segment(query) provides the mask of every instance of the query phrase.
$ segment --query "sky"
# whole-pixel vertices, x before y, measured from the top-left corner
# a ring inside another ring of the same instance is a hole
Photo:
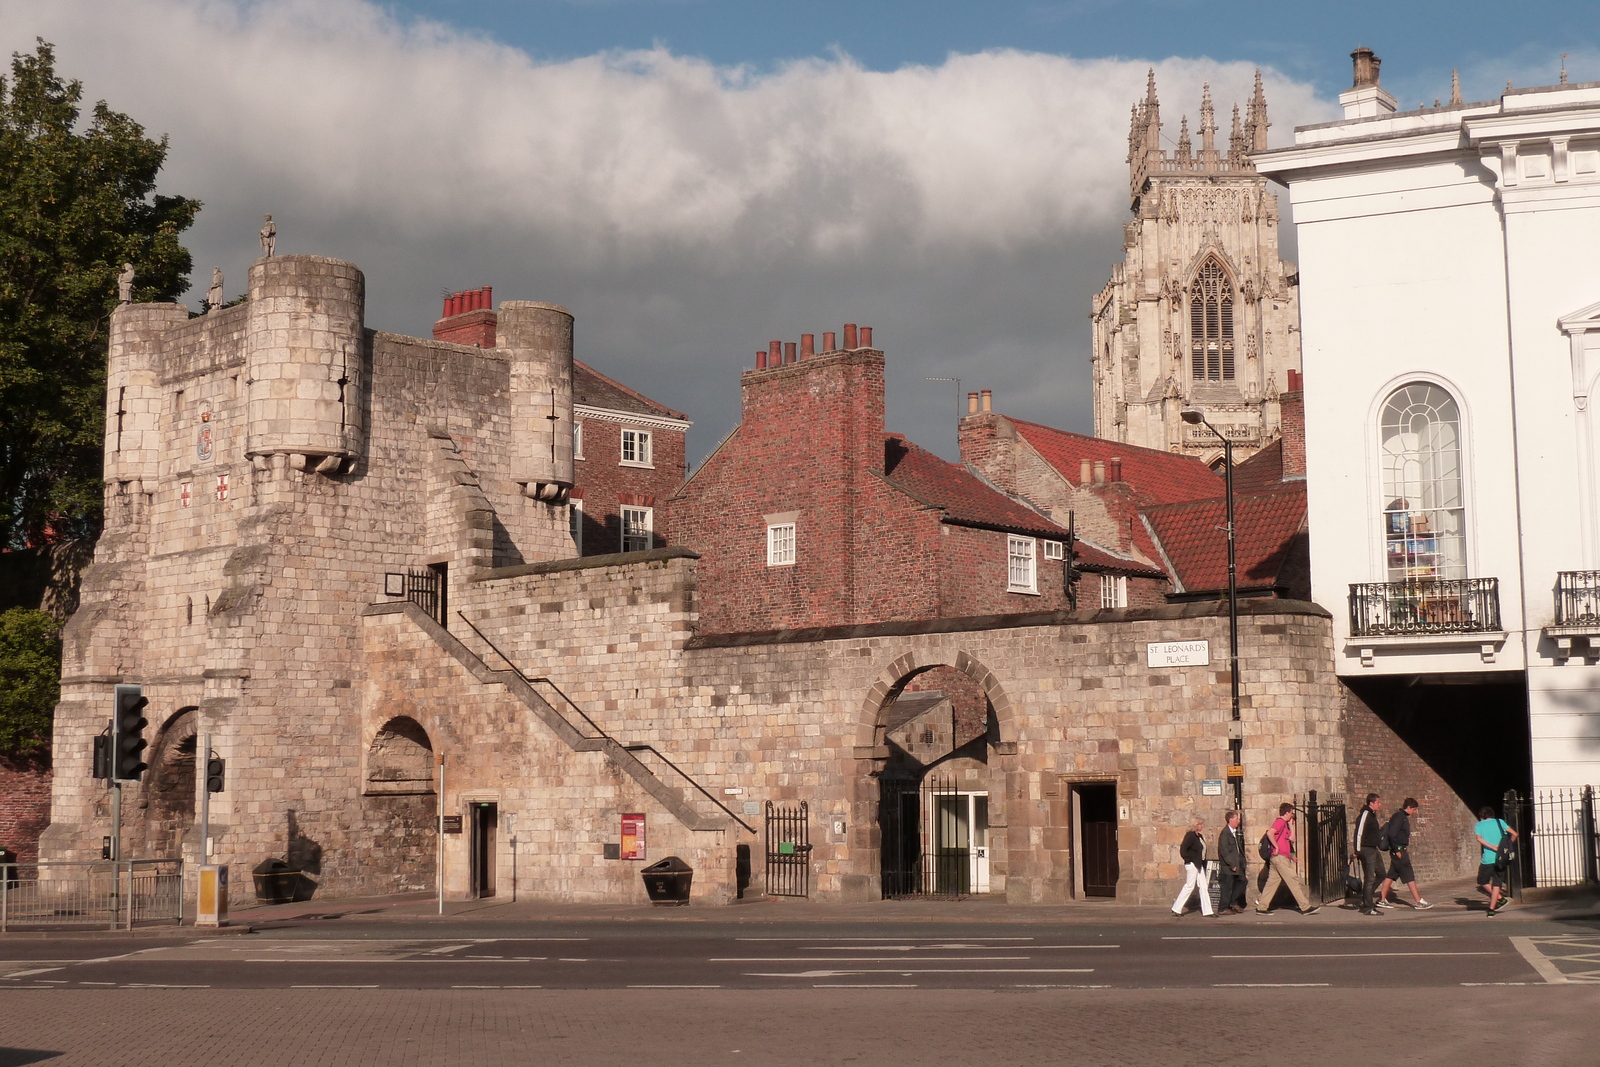
[[[1088,305],[1118,259],[1127,206],[1127,113],[1154,67],[1170,137],[1209,81],[1222,118],[1263,71],[1275,146],[1290,143],[1294,126],[1334,118],[1357,43],[1379,52],[1383,83],[1408,108],[1447,95],[1456,68],[1468,101],[1557,80],[1563,52],[1573,81],[1600,80],[1600,25],[1591,2],[1230,3],[1225,0],[908,2],[673,0],[0,0],[0,46],[13,53],[43,37],[58,47],[58,69],[171,143],[161,189],[206,203],[187,241],[195,256],[193,305],[219,265],[230,297],[243,289],[263,211],[275,215],[280,251],[352,259],[366,272],[368,326],[426,337],[444,291],[494,285],[496,299],[554,300],[576,313],[578,358],[693,418],[689,456],[698,462],[739,420],[738,374],[770,340],[870,324],[887,359],[888,427],[954,459],[956,389],[993,388],[999,411],[1081,432],[1091,432]],[[1295,248],[1285,196],[1284,256]]]

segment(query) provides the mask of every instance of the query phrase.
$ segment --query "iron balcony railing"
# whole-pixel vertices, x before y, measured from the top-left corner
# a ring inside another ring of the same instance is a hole
[[[1556,626],[1600,625],[1600,570],[1558,571],[1556,595]]]
[[[1430,578],[1376,583],[1359,583],[1350,585],[1349,600],[1352,636],[1423,635],[1490,632],[1501,630],[1497,578],[1437,579]]]

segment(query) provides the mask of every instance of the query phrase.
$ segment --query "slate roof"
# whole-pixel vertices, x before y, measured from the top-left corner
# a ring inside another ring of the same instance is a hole
[[[943,521],[956,525],[986,528],[1056,540],[1065,539],[1067,530],[988,485],[965,467],[945,461],[898,435],[885,436],[885,477],[892,484],[920,502],[943,511]]]
[[[1227,589],[1227,550],[1225,533],[1226,501],[1220,498],[1147,508],[1142,513],[1185,594]],[[1260,591],[1278,586],[1285,561],[1306,520],[1305,482],[1280,483],[1272,493],[1236,497],[1238,586],[1241,590]]]
[[[1022,437],[1073,486],[1079,484],[1081,460],[1102,461],[1118,458],[1122,459],[1123,479],[1151,504],[1161,505],[1220,496],[1224,491],[1223,479],[1195,458],[1068,432],[1007,416]]]
[[[1165,571],[1144,560],[1117,554],[1085,539],[1080,534],[1075,543],[1075,562],[1079,568],[1092,571],[1110,571],[1135,576],[1159,578],[1169,577]]]
[[[575,358],[573,378],[573,403],[597,408],[688,421],[687,415],[669,408],[602,374]]]
[[[942,690],[920,690],[918,691],[903,691],[884,713],[884,721],[885,729],[891,731],[912,721],[931,710],[947,699]]]

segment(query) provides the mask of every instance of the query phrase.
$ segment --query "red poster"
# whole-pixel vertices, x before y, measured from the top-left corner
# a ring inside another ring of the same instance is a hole
[[[620,858],[624,860],[641,860],[645,859],[646,839],[645,815],[641,813],[623,813],[621,817],[621,833]]]

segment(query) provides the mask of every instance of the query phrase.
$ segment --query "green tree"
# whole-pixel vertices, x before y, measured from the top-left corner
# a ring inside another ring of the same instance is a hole
[[[102,500],[102,447],[108,318],[117,303],[116,277],[125,261],[135,265],[135,301],[170,301],[187,288],[191,257],[178,239],[201,208],[197,200],[154,194],[156,179],[168,151],[167,139],[151,140],[138,123],[98,101],[87,123],[80,122],[81,84],[56,75],[53,46],[39,39],[34,54],[14,53],[10,83],[0,77],[0,547],[98,534]]]
[[[53,709],[59,698],[59,678],[61,662],[60,626],[45,612],[26,608],[14,608],[0,614],[0,756],[32,756],[45,752],[50,744]]]

